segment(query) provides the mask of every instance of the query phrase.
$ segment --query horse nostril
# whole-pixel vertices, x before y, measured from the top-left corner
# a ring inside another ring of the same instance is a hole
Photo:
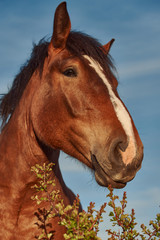
[[[118,148],[123,152],[125,152],[126,149],[128,145],[128,144],[127,140],[126,142],[119,142],[117,146],[117,148]]]
[[[116,139],[112,144],[112,145],[110,149],[109,158],[111,160],[112,168],[116,169],[120,169],[119,170],[123,167],[122,154],[123,153],[126,151],[128,144],[127,140],[121,139]]]

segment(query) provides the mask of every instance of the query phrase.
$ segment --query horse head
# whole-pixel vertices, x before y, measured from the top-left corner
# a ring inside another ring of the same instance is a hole
[[[125,186],[127,182],[133,179],[137,171],[140,169],[143,156],[143,146],[133,121],[127,109],[118,94],[117,90],[118,82],[113,72],[113,67],[109,53],[110,48],[114,40],[103,46],[94,39],[84,34],[77,32],[72,32],[70,19],[66,7],[66,3],[62,2],[56,9],[54,20],[53,34],[51,40],[48,45],[48,53],[45,59],[40,81],[33,96],[31,106],[31,117],[34,130],[38,138],[48,146],[55,149],[59,149],[76,158],[86,165],[94,171],[96,180],[100,185],[105,186],[111,185],[116,188],[120,188]]]

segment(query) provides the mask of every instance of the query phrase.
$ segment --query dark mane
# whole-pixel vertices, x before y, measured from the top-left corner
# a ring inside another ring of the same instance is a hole
[[[44,61],[48,53],[48,42],[44,41],[44,39],[41,39],[38,45],[33,44],[33,51],[32,51],[30,59],[20,68],[20,71],[16,76],[8,93],[6,94],[1,94],[0,103],[0,117],[2,120],[2,128],[6,123],[7,119],[12,115],[16,107],[19,102],[24,90],[32,75],[38,67],[41,75],[41,72],[42,74]]]
[[[34,71],[38,68],[41,76],[43,69],[44,61],[48,54],[48,48],[49,42],[43,39],[36,45],[34,44],[30,59],[21,67],[19,74],[17,74],[8,93],[1,95],[0,102],[0,117],[2,120],[2,126],[4,126],[9,118],[13,113],[22,96],[23,92],[27,85]],[[70,32],[67,42],[67,49],[72,53],[77,56],[81,56],[84,54],[89,56],[95,59],[105,69],[109,75],[112,72],[109,70],[114,68],[110,56],[102,51],[102,45],[98,41],[91,37],[85,34],[78,32]]]

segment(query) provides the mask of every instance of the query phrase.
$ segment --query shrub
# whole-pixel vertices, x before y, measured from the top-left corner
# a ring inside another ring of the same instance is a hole
[[[39,208],[35,213],[37,220],[36,224],[40,231],[40,235],[35,237],[38,239],[45,240],[49,240],[54,239],[54,231],[50,222],[52,218],[59,217],[59,225],[65,226],[66,230],[64,237],[65,239],[76,240],[80,239],[91,240],[89,239],[96,240],[100,239],[97,235],[99,229],[99,225],[103,220],[102,214],[105,212],[105,208],[108,203],[104,203],[99,210],[95,210],[95,203],[90,202],[90,203],[86,211],[79,212],[80,204],[80,200],[78,194],[73,204],[65,206],[63,201],[58,190],[54,190],[55,184],[55,179],[51,180],[51,174],[53,165],[51,162],[50,164],[41,166],[38,164],[30,169],[36,174],[38,181],[38,185],[34,185],[32,188],[36,189],[37,194],[32,197],[32,200],[36,201],[39,206],[44,202],[48,202],[48,208]],[[119,200],[119,197],[113,194],[113,189],[109,186],[109,193],[106,198],[110,198],[108,204],[112,209],[109,214],[110,220],[112,223],[113,229],[106,229],[106,239],[113,240],[118,240],[125,239],[129,240],[136,239],[146,239],[151,240],[160,239],[160,214],[157,215],[154,221],[149,221],[150,228],[148,228],[143,224],[141,224],[142,233],[138,232],[135,227],[137,224],[135,221],[135,213],[133,208],[130,214],[124,212],[127,205],[127,199],[126,192],[123,193],[123,197],[121,201],[119,201],[120,205],[118,207],[115,201]],[[114,230],[114,226],[118,226],[118,231]]]

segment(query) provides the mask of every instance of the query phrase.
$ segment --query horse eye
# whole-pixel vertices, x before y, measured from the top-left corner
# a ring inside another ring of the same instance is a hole
[[[67,68],[69,69],[66,69],[63,73],[65,76],[70,77],[76,77],[77,76],[77,72],[72,68]]]

